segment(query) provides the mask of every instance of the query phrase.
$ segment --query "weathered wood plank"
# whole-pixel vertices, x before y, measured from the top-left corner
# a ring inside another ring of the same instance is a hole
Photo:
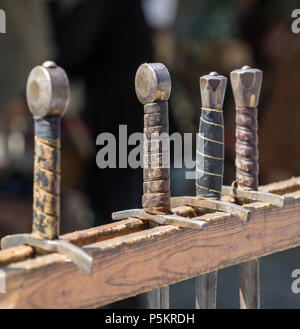
[[[165,286],[167,287],[163,287],[156,289],[154,289],[146,294],[146,305],[147,309],[169,309],[170,302],[169,299],[169,286]],[[196,212],[193,207],[185,206],[181,206],[172,209],[172,213],[177,215],[179,216],[188,217],[192,218],[197,216]],[[149,228],[157,227],[159,225],[149,222],[148,225]]]
[[[259,187],[259,190],[267,192],[275,193],[281,195],[294,192],[299,191],[300,187],[300,177],[291,177],[293,178],[284,181],[272,183],[262,186]]]
[[[0,251],[0,267],[4,267],[10,263],[23,261],[24,260],[33,257],[34,253],[33,248],[32,248],[28,246],[20,246],[18,247],[10,248],[3,250]]]
[[[132,218],[118,222],[115,222],[108,224],[92,228],[80,231],[78,231],[62,235],[60,238],[81,247],[82,246],[105,240],[114,238],[120,236],[144,230],[147,228],[147,224],[141,220],[136,218]]]
[[[112,223],[87,229],[66,234],[60,236],[60,239],[63,239],[80,247],[86,245],[112,238],[119,236],[128,234],[134,232],[145,230],[147,227],[146,223],[136,218],[132,218],[127,220]],[[0,268],[9,264],[20,261],[33,257],[34,253],[34,249],[29,246],[21,246],[2,250],[0,250]]]
[[[147,229],[147,223],[134,217],[129,219],[91,228],[66,234],[60,236],[60,239],[63,239],[80,247],[93,243],[132,233]],[[4,250],[0,250],[0,267],[6,266],[6,265],[33,257],[34,251],[32,247],[28,246],[20,246],[18,247],[11,248]],[[180,207],[177,207],[173,209],[174,214],[191,217],[196,216],[194,209],[188,206],[184,206]]]
[[[215,271],[196,277],[196,286],[195,290],[196,302],[196,309],[214,309],[216,308],[217,286],[217,271]]]
[[[259,267],[259,259],[255,259],[245,263],[241,263],[239,266],[239,271],[240,287],[239,291],[240,297],[240,309],[260,309],[260,287],[259,272],[260,274]]]
[[[163,287],[156,289],[154,289],[146,294],[146,305],[147,309],[169,309],[169,286],[165,286],[167,287]]]
[[[238,218],[219,212],[204,215],[200,218],[208,221],[208,229],[204,231],[181,229],[175,226],[162,226],[95,243],[84,248],[94,256],[94,270],[92,276],[87,276],[78,269],[63,256],[56,254],[48,255],[9,265],[3,269],[7,276],[7,293],[0,296],[0,307],[52,307],[95,307],[106,304],[197,276],[283,250],[295,247],[300,245],[300,191],[288,194],[294,198],[282,209],[258,202],[247,205],[254,211],[251,220],[247,223],[241,222]]]

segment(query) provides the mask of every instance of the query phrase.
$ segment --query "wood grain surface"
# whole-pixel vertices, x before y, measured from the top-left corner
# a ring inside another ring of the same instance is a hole
[[[208,229],[203,231],[184,229],[170,225],[157,227],[120,236],[94,243],[84,247],[94,258],[94,269],[91,276],[87,276],[63,256],[58,254],[47,255],[11,264],[2,268],[6,274],[7,294],[0,294],[0,308],[93,308],[194,277],[206,273],[287,249],[295,247],[300,245],[300,178],[294,178],[288,181],[269,185],[262,189],[269,191],[276,191],[283,195],[287,191],[295,191],[288,194],[292,198],[283,209],[259,202],[246,205],[253,211],[250,221],[246,223],[231,215],[219,212],[206,214],[198,218],[208,220]]]

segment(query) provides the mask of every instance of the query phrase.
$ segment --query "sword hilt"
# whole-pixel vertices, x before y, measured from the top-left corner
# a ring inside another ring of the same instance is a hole
[[[32,236],[37,239],[56,239],[59,234],[60,212],[60,120],[67,109],[69,101],[69,83],[68,78],[64,70],[52,62],[48,61],[41,66],[35,67],[30,73],[27,83],[27,102],[34,119],[35,125],[34,177],[33,212],[33,229]]]
[[[202,198],[219,200],[221,197],[221,191],[223,180],[224,154],[224,136],[223,113],[222,107],[226,88],[227,80],[224,76],[219,75],[215,72],[211,72],[210,74],[200,77],[200,87],[202,103],[202,110],[200,119],[199,132],[197,142],[196,167],[196,196]]]
[[[135,79],[135,85],[137,96],[141,103],[144,104],[144,155],[143,162],[144,166],[143,173],[144,180],[143,187],[143,207],[145,211],[151,214],[167,214],[171,213],[170,200],[170,173],[169,146],[168,101],[171,90],[171,81],[169,73],[167,69],[163,64],[157,63],[146,63],[141,65],[137,71]]]
[[[257,69],[253,69],[248,66],[245,66],[240,69],[232,71],[230,75],[232,87],[234,95],[236,107],[236,157],[235,161],[236,167],[236,175],[237,183],[240,188],[244,188],[254,190],[258,190],[258,175],[259,171],[258,156],[257,115],[257,107],[262,81],[262,71]]]

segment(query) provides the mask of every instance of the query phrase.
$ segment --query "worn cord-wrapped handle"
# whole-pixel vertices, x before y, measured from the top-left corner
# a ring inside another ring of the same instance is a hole
[[[144,181],[143,186],[143,199],[142,203],[145,211],[152,214],[167,214],[171,213],[170,200],[170,172],[169,143],[168,104],[168,100],[171,90],[171,82],[169,73],[167,69],[163,64],[157,63],[142,64],[139,68],[136,74],[135,85],[138,98],[144,106],[144,134],[143,177]]]
[[[249,188],[252,190],[257,190],[258,186],[258,175],[259,171],[258,156],[258,146],[257,123],[257,108],[236,107],[236,157],[235,161],[236,167],[236,178],[239,186],[243,188]]]
[[[227,83],[227,79],[215,72],[212,72],[208,75],[202,76],[200,79],[200,87],[202,102],[202,110],[200,120],[199,130],[197,142],[196,167],[196,196],[200,198],[220,200],[221,196],[221,192],[223,181],[224,159],[224,133],[223,112],[222,107]]]
[[[259,182],[258,181],[259,168],[258,159],[258,139],[257,130],[258,126],[257,121],[257,107],[262,81],[262,71],[256,69],[252,69],[248,66],[244,66],[243,68],[231,72],[231,80],[236,106],[236,157],[235,161],[236,167],[236,176],[238,187],[257,191]]]
[[[34,168],[33,220],[33,227],[32,236],[37,239],[55,239],[59,236],[60,213],[60,182],[61,178],[60,155],[60,121],[67,108],[69,101],[69,84],[67,76],[63,69],[59,68],[52,62],[46,62],[41,66],[35,67],[30,73],[27,84],[27,100],[29,108],[34,117],[35,127]]]
[[[33,217],[33,235],[42,238],[52,239],[56,238],[59,231],[60,209],[60,176],[61,172],[60,163],[60,141],[59,134],[60,116],[55,116],[44,118],[34,117],[35,123],[34,172]],[[42,126],[46,126],[54,132],[53,136],[50,136],[41,130]]]

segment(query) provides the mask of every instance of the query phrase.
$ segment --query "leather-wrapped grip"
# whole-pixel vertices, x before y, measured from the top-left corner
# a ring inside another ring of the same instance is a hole
[[[202,108],[202,113],[201,113],[199,130],[197,142],[196,165],[196,196],[199,197],[209,199],[220,199],[223,181],[224,155],[224,136],[223,113],[222,109],[210,109]]]
[[[235,161],[236,167],[236,177],[238,185],[243,188],[247,188],[253,190],[257,190],[258,186],[258,175],[259,171],[258,156],[258,146],[257,123],[257,108],[236,107],[236,157]]]
[[[170,200],[170,170],[169,147],[169,142],[168,135],[169,131],[168,122],[168,102],[158,102],[144,105],[144,154],[143,165],[144,163],[143,176],[144,180],[143,187],[143,197],[142,204],[146,212],[153,214],[166,214],[171,213]]]
[[[262,71],[245,65],[240,69],[236,69],[230,73],[232,89],[233,91],[236,107],[236,157],[235,161],[236,167],[236,178],[238,187],[243,189],[258,190],[258,175],[259,171],[258,158],[257,113],[257,109],[262,82],[263,75]]]
[[[221,193],[223,181],[224,161],[224,133],[223,112],[222,108],[227,84],[227,80],[224,76],[220,75],[216,72],[212,72],[207,75],[200,77],[200,89],[202,104],[202,110],[200,120],[199,130],[197,142],[196,161],[196,196],[199,198],[220,200],[221,196]]]

